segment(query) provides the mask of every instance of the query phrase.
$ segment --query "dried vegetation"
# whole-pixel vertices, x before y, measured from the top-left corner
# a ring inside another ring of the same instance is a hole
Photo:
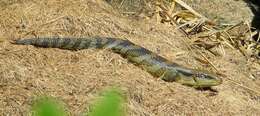
[[[257,42],[250,40],[253,33],[249,31],[249,24],[250,12],[246,10],[246,6],[242,1],[224,0],[213,1],[201,0],[196,1],[188,0],[183,1],[179,0],[163,0],[159,1],[151,0],[87,0],[83,1],[73,0],[47,0],[43,1],[27,0],[2,0],[0,4],[0,89],[0,115],[28,115],[33,99],[40,95],[48,95],[56,97],[64,101],[71,115],[78,115],[89,110],[89,106],[99,91],[109,86],[120,86],[128,99],[127,107],[129,116],[147,115],[151,116],[156,115],[168,116],[177,115],[245,115],[255,115],[260,114],[260,63],[256,56],[257,48]],[[153,77],[139,68],[129,63],[118,55],[106,50],[85,50],[73,52],[64,50],[36,48],[32,46],[18,46],[10,44],[10,41],[20,38],[38,37],[36,36],[72,36],[76,37],[99,36],[106,36],[126,38],[171,60],[187,67],[198,68],[218,73],[224,80],[223,84],[212,88],[218,92],[197,90],[174,83],[167,83]],[[184,18],[183,22],[175,20],[180,17]]]

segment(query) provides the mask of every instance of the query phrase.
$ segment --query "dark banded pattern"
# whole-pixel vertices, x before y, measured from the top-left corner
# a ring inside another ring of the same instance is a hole
[[[221,84],[222,80],[214,75],[203,71],[194,70],[194,69],[185,68],[175,63],[171,62],[149,50],[135,44],[129,41],[115,38],[101,37],[94,37],[92,38],[37,38],[17,40],[14,44],[27,45],[33,45],[38,47],[55,48],[74,50],[86,49],[91,48],[105,49],[109,49],[116,53],[118,53],[129,60],[129,61],[142,68],[154,76],[159,77],[168,82],[174,81],[185,85],[192,86],[196,88],[200,88],[214,86]]]

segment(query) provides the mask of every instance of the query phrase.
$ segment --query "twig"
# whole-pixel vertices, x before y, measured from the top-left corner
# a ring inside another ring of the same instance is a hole
[[[207,22],[208,23],[214,25],[214,23],[204,16],[195,11],[195,10],[188,5],[184,2],[180,0],[175,0],[176,3],[180,4],[180,5],[188,10],[195,15],[201,18],[206,20]]]
[[[174,26],[177,27],[177,23],[176,25],[174,18],[167,12],[166,13],[167,9],[165,8],[160,4],[155,4],[160,8],[164,11],[164,12],[170,19],[173,23]],[[186,31],[181,28],[178,29],[178,30],[185,35],[188,36],[188,32],[187,34]]]

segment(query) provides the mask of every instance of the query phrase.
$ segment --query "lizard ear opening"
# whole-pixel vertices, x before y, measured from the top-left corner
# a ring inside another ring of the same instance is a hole
[[[167,81],[165,82],[169,82],[178,81],[180,78],[180,76],[176,70],[166,70],[162,76],[162,78],[161,76],[162,80]]]

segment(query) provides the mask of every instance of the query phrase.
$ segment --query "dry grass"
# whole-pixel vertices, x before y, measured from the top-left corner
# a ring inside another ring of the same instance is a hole
[[[223,84],[212,88],[219,92],[201,91],[174,83],[167,83],[153,77],[144,71],[130,63],[118,55],[106,50],[84,50],[75,52],[56,49],[52,49],[36,48],[32,46],[18,46],[10,44],[10,40],[40,36],[74,36],[78,37],[91,36],[106,36],[126,38],[155,52],[173,61],[188,67],[199,68],[210,70],[214,69],[209,64],[205,64],[195,60],[183,40],[185,37],[171,26],[155,23],[154,19],[144,20],[136,20],[122,16],[107,4],[99,0],[87,0],[83,1],[67,0],[51,0],[39,1],[19,0],[7,1],[1,1],[0,22],[0,53],[0,115],[30,115],[30,108],[35,97],[42,95],[48,95],[56,97],[64,101],[71,115],[79,115],[90,109],[88,107],[100,90],[110,86],[118,86],[123,89],[128,99],[127,109],[129,115],[138,116],[158,115],[162,116],[183,115],[255,115],[260,114],[260,95],[256,92],[260,90],[260,67],[258,63],[249,61],[236,49],[225,48],[226,54],[223,56],[214,56],[206,52],[202,52],[207,59],[221,72],[225,75]]]

